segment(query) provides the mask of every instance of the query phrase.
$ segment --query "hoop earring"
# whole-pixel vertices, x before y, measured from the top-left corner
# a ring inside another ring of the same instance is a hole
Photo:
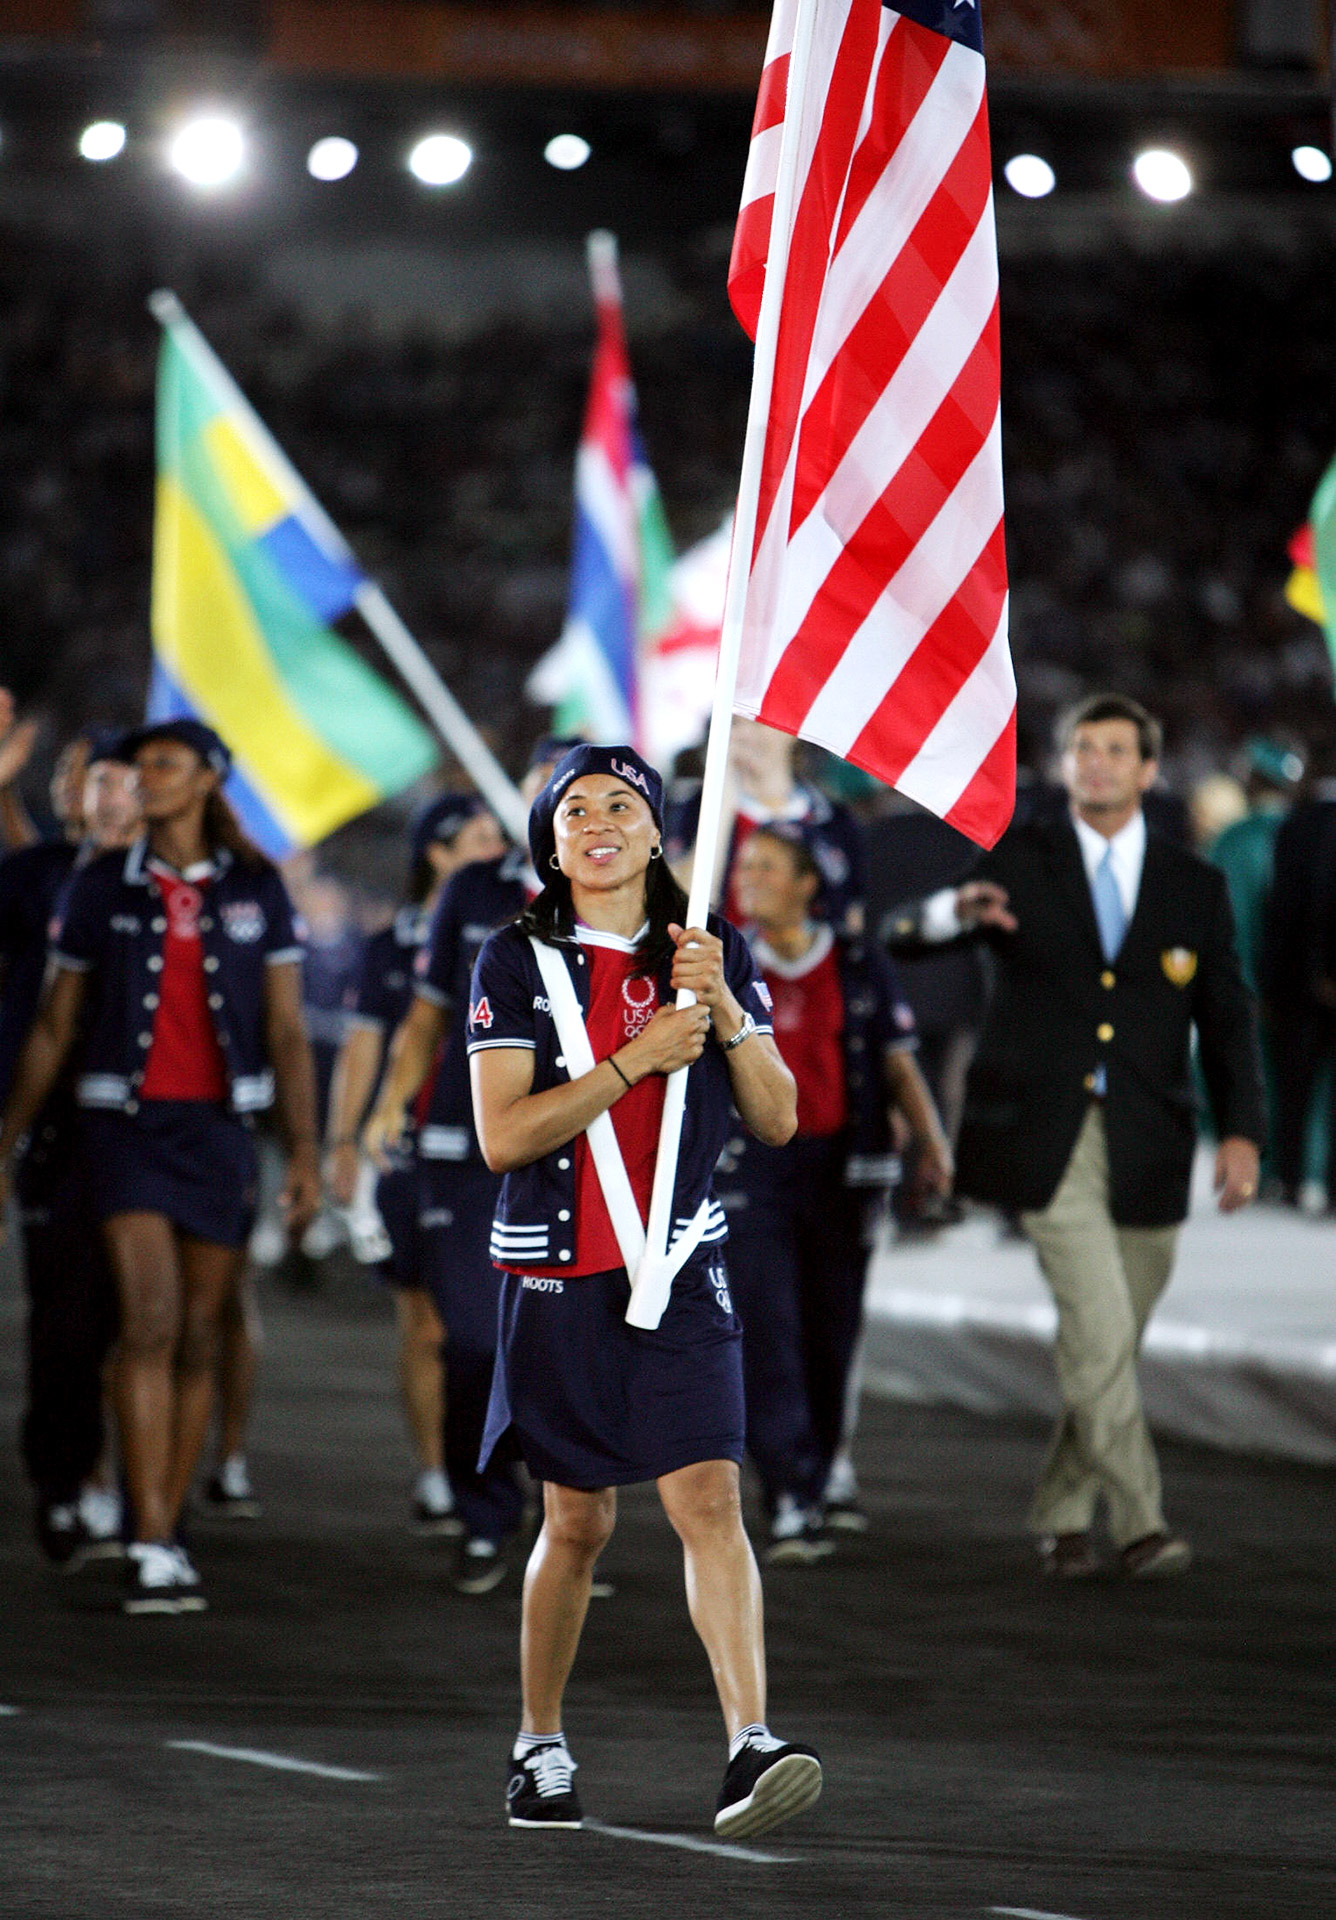
[[[549,857],[548,865],[552,871],[560,871],[559,859],[557,855],[554,851]]]
[[[651,861],[662,857],[663,853],[663,847],[661,842],[651,849],[649,857]]]

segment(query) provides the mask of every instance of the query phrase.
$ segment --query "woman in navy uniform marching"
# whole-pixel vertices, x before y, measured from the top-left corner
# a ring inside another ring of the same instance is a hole
[[[714,1825],[725,1836],[761,1832],[813,1803],[821,1788],[821,1765],[811,1749],[778,1741],[765,1724],[765,1660],[759,1575],[742,1522],[738,1478],[744,1438],[740,1335],[719,1247],[727,1228],[709,1184],[734,1105],[757,1137],[778,1145],[795,1129],[795,1086],[775,1047],[745,942],[729,925],[683,930],[686,900],[664,863],[660,776],[629,748],[578,747],[562,759],[530,811],[529,846],[544,889],[520,919],[485,942],[475,969],[468,1027],[475,1115],[485,1159],[503,1178],[492,1235],[492,1259],[503,1269],[499,1341],[482,1459],[512,1426],[529,1470],[544,1483],[544,1520],[526,1572],[521,1645],[523,1724],[512,1750],[507,1796],[513,1826],[576,1826],[582,1818],[562,1726],[562,1700],[588,1607],[593,1568],[615,1525],[616,1485],[653,1480],[683,1546],[690,1614],[709,1655],[731,1747]],[[612,1172],[618,1157],[643,1223],[648,1209],[667,1074],[689,1067],[686,1114],[672,1208],[676,1237],[693,1237],[657,1330],[627,1325],[630,1279],[587,1131],[611,1110]],[[594,1066],[573,1076],[556,1020],[593,1052]],[[671,998],[685,987],[697,1004],[678,1010]]]
[[[522,1520],[523,1498],[511,1448],[495,1448],[484,1470],[477,1467],[496,1350],[499,1276],[490,1259],[490,1231],[499,1182],[483,1161],[474,1126],[466,1043],[470,981],[479,950],[492,931],[514,919],[539,890],[525,854],[498,841],[495,856],[462,862],[441,893],[416,961],[411,1001],[390,1043],[386,1071],[362,1143],[375,1159],[391,1165],[411,1107],[419,1117],[414,1137],[422,1275],[448,1332],[445,1349],[445,1462],[463,1531],[451,1580],[458,1591],[479,1596],[493,1591],[508,1575],[507,1545]],[[556,763],[577,741],[546,738],[537,742],[522,792],[530,798],[542,788]]]
[[[357,1135],[374,1093],[383,1087],[392,1042],[413,1000],[415,980],[432,921],[447,882],[463,867],[501,857],[505,845],[497,822],[478,795],[450,791],[434,798],[415,819],[411,836],[409,903],[368,944],[359,980],[346,998],[346,1030],[331,1082],[326,1177],[332,1197],[342,1208],[353,1205],[361,1178],[375,1167],[361,1152]],[[409,1435],[419,1466],[412,1500],[416,1527],[423,1534],[456,1534],[461,1527],[443,1449],[447,1418],[442,1350],[445,1327],[423,1247],[418,1163],[432,1098],[432,1071],[440,1046],[433,1042],[420,1079],[429,1089],[415,1117],[420,1124],[404,1129],[394,1153],[387,1156],[375,1184],[373,1221],[378,1214],[389,1250],[379,1269],[393,1286],[399,1337],[399,1382]]]
[[[14,1181],[28,1303],[27,1401],[21,1431],[22,1453],[38,1499],[35,1530],[49,1560],[72,1571],[89,1559],[119,1552],[121,1502],[98,1479],[104,1456],[103,1373],[116,1336],[115,1291],[101,1246],[90,1229],[85,1204],[87,1182],[72,1081],[67,1072],[34,1117]],[[139,829],[137,780],[125,759],[122,733],[89,729],[62,751],[50,795],[67,837],[25,846],[0,862],[0,1111],[41,999],[48,947],[73,877],[101,852],[131,844]]]
[[[730,1224],[730,1265],[743,1326],[749,1450],[760,1474],[771,1528],[765,1559],[805,1564],[833,1550],[829,1527],[859,1531],[867,1522],[857,1506],[827,1507],[824,1494],[844,1430],[850,1377],[861,1332],[869,1249],[880,1205],[899,1173],[889,1113],[895,1109],[920,1148],[922,1175],[938,1193],[950,1190],[951,1152],[929,1091],[914,1061],[914,1021],[890,962],[875,943],[834,929],[820,916],[821,870],[806,831],[783,821],[757,827],[740,852],[735,887],[757,967],[770,1000],[777,1045],[797,1084],[798,1131],[779,1149],[739,1136],[730,1141],[716,1178]]]
[[[107,854],[79,873],[65,902],[49,995],[22,1057],[0,1136],[0,1199],[10,1155],[78,1042],[77,1100],[82,1111],[92,1214],[99,1220],[117,1283],[122,1323],[116,1382],[118,1426],[133,1516],[127,1611],[176,1613],[205,1605],[198,1573],[174,1534],[210,1419],[218,1318],[239,1277],[254,1208],[255,1160],[250,1117],[277,1099],[291,1154],[285,1202],[294,1225],[312,1216],[319,1197],[312,1064],[300,1009],[300,952],[286,891],[274,866],[247,841],[220,792],[231,758],[217,734],[197,721],[176,720],[142,728],[126,744],[137,766],[146,834],[125,854]]]

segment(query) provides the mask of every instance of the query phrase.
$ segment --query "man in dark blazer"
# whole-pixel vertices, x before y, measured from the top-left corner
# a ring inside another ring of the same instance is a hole
[[[957,1191],[1019,1215],[1058,1307],[1056,1366],[1065,1409],[1043,1470],[1030,1516],[1046,1572],[1077,1578],[1100,1569],[1090,1532],[1101,1492],[1122,1571],[1140,1576],[1182,1571],[1190,1548],[1165,1526],[1158,1466],[1140,1400],[1134,1364],[1145,1324],[1170,1275],[1188,1194],[1197,1131],[1190,1038],[1194,1024],[1219,1139],[1214,1179],[1222,1210],[1232,1211],[1255,1196],[1264,1111],[1254,1005],[1240,972],[1224,878],[1205,861],[1146,827],[1141,801],[1158,774],[1159,727],[1139,705],[1118,695],[1099,695],[1080,704],[1059,728],[1067,813],[1015,826],[947,903],[938,895],[924,910],[941,924],[943,907],[989,933],[996,960],[996,986],[968,1086],[958,1153]]]

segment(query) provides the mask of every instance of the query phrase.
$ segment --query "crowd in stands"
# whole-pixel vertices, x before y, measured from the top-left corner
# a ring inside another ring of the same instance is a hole
[[[1333,294],[1324,266],[1277,243],[1273,252],[1003,260],[1003,401],[1013,645],[1021,687],[1022,757],[1042,751],[1055,710],[1088,685],[1115,682],[1165,715],[1169,777],[1182,789],[1262,727],[1307,732],[1331,703],[1331,673],[1319,631],[1284,604],[1285,548],[1336,445]],[[467,710],[490,725],[512,759],[536,720],[520,696],[526,672],[561,629],[569,557],[572,467],[588,375],[592,317],[577,313],[566,332],[537,334],[517,323],[445,340],[424,326],[389,337],[361,313],[324,328],[217,270],[178,291],[308,481],[429,650]],[[151,279],[90,279],[84,263],[23,245],[0,266],[0,574],[6,606],[4,673],[26,710],[44,710],[52,740],[92,717],[128,721],[143,709],[152,528],[155,327],[143,304]],[[715,528],[737,482],[751,348],[727,308],[720,264],[683,248],[666,261],[676,295],[672,323],[648,334],[627,314],[645,440],[680,547]]]

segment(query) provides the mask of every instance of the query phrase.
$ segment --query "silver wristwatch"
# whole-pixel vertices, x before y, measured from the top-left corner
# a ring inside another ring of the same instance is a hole
[[[757,1026],[751,1012],[744,1012],[742,1023],[734,1035],[726,1041],[720,1043],[723,1051],[727,1052],[736,1048],[751,1035],[757,1032]]]

